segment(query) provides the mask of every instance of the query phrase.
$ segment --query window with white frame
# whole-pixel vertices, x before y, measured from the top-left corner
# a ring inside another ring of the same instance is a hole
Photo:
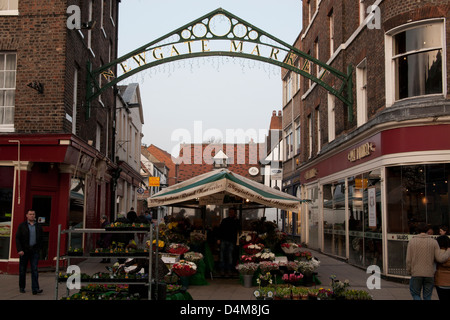
[[[314,42],[314,57],[318,60],[320,60],[319,53],[319,38],[317,37]],[[315,74],[318,79],[320,72],[320,65],[318,64],[316,64],[316,71],[315,69],[316,74]]]
[[[292,128],[290,128],[285,131],[285,150],[286,160],[291,158],[293,155],[293,137]]]
[[[0,128],[4,130],[12,129],[14,124],[15,95],[16,91],[16,53],[10,52],[0,52]]]
[[[356,73],[356,84],[357,106],[357,126],[359,127],[367,122],[367,64],[367,60],[365,59],[357,66]]]
[[[334,140],[335,138],[335,95],[328,93],[328,141],[330,142]]]
[[[316,123],[315,128],[316,126],[316,131],[317,147],[318,153],[321,149],[321,122],[320,111],[320,107],[318,106],[315,110]]]
[[[334,23],[334,18],[333,11],[332,9],[329,13],[329,45],[330,57],[333,55],[334,51],[334,28],[335,30]]]
[[[298,121],[295,121],[295,154],[299,154],[301,150],[301,129],[300,120],[296,120]]]
[[[444,25],[441,19],[425,21],[407,25],[386,33],[386,94],[387,106],[392,105],[396,101],[408,98],[416,97],[435,94],[444,94],[445,86],[445,70],[444,66],[445,56],[443,41],[444,35]]]
[[[359,21],[361,25],[365,20],[366,16],[366,5],[365,0],[360,0],[359,7]]]
[[[308,115],[307,119],[308,129],[308,158],[311,158],[312,156],[313,137],[312,123],[312,119],[311,115]]]
[[[91,0],[89,0],[88,7],[88,22],[92,21],[93,15],[93,1]],[[92,50],[92,31],[93,30],[89,29],[87,31],[87,44],[88,48]]]
[[[287,81],[287,102],[292,99],[292,78],[291,73],[289,73]]]
[[[18,13],[18,0],[0,0],[0,15],[17,15]]]

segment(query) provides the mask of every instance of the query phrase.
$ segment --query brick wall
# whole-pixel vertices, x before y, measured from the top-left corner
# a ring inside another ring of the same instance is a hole
[[[113,58],[117,49],[116,44],[116,34],[117,16],[114,26],[109,17],[109,1],[105,1],[104,16],[104,31],[100,29],[100,9],[101,1],[93,1],[93,20],[97,21],[92,32],[92,45],[95,57],[86,48],[87,31],[83,30],[84,39],[80,36],[79,31],[66,29],[67,16],[66,11],[69,5],[75,4],[81,8],[81,22],[87,21],[88,13],[88,1],[60,0],[39,1],[29,0],[19,0],[19,16],[0,16],[0,51],[17,51],[17,68],[15,114],[15,131],[19,133],[72,133],[72,124],[67,118],[73,116],[74,67],[78,65],[77,130],[77,135],[85,141],[91,140],[95,141],[97,122],[103,129],[109,128],[110,132],[102,132],[101,152],[106,152],[106,146],[112,142],[104,140],[112,135],[111,126],[106,123],[111,120],[111,112],[114,101],[113,89],[108,90],[101,96],[106,108],[101,107],[97,100],[92,103],[91,116],[88,120],[85,116],[86,65],[88,59],[92,62],[93,68],[97,68],[109,61],[109,43],[113,44],[112,50]],[[37,80],[44,85],[44,93],[40,94],[26,85]]]

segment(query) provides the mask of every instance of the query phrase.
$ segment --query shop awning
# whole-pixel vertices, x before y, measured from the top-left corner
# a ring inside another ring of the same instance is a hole
[[[195,177],[164,189],[156,194],[148,198],[148,207],[165,206],[175,206],[183,204],[197,207],[208,204],[225,205],[234,205],[239,203],[245,205],[258,204],[267,207],[278,208],[283,210],[296,212],[300,211],[301,203],[306,201],[264,185],[232,172],[227,169],[219,169]],[[241,201],[237,200],[238,197]]]

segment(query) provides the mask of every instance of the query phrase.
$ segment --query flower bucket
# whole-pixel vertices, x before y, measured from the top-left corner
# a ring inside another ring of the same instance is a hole
[[[243,279],[243,283],[244,287],[249,288],[253,287],[252,286],[253,276],[253,274],[246,274],[242,275]]]

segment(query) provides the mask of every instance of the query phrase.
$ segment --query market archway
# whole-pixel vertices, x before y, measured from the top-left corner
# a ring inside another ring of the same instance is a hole
[[[348,66],[347,73],[342,72],[311,56],[277,38],[223,9],[219,8],[117,59],[97,69],[92,70],[92,64],[87,64],[88,72],[86,105],[89,111],[91,101],[107,89],[127,78],[143,70],[174,61],[199,57],[220,56],[236,57],[260,61],[285,68],[311,80],[319,85],[342,101],[348,108],[349,121],[352,121],[353,98],[352,93],[352,66]],[[312,70],[318,70],[316,75]]]

